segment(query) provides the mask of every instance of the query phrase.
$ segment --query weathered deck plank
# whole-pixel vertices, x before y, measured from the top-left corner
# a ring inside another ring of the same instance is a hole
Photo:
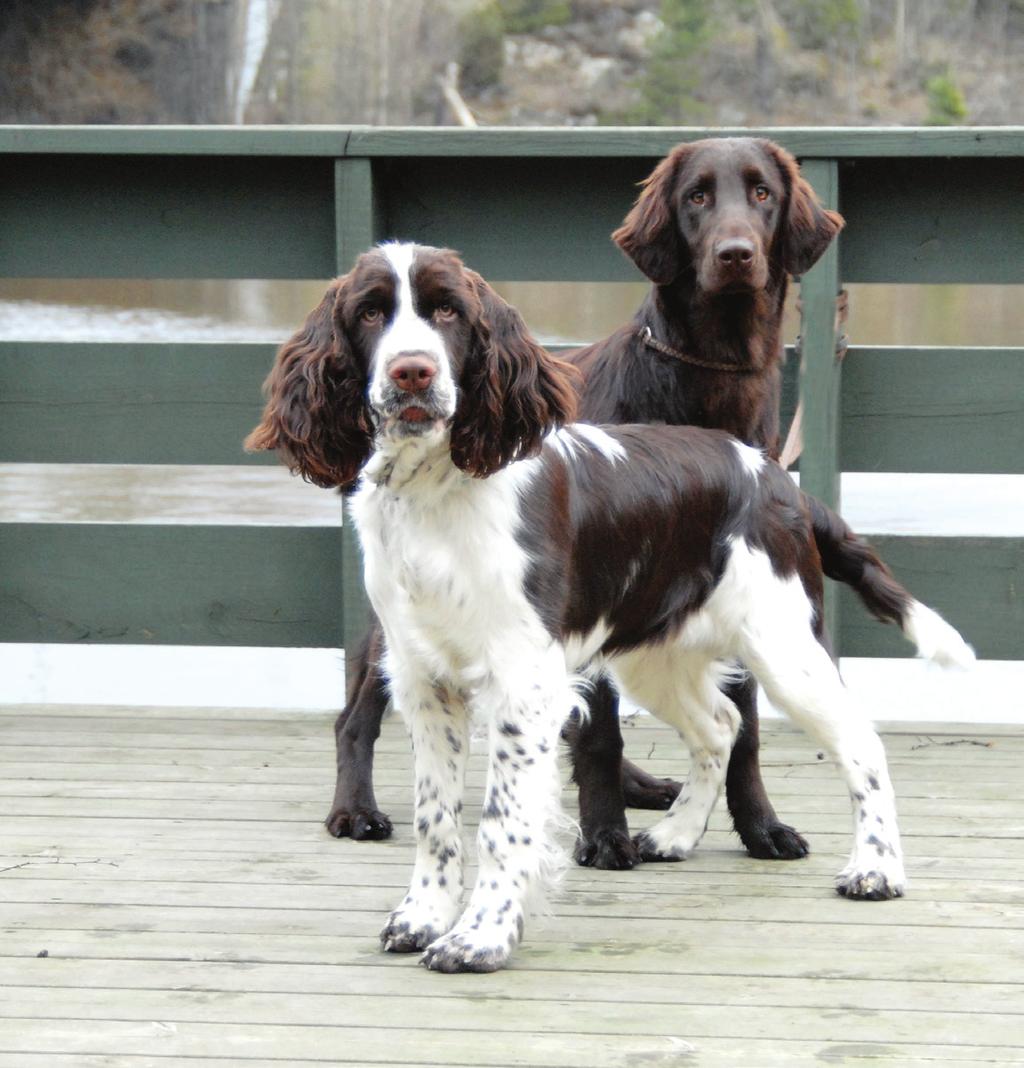
[[[377,950],[376,931],[403,889],[411,861],[409,749],[399,723],[387,723],[379,752],[378,798],[397,819],[395,839],[385,843],[334,842],[321,829],[333,771],[329,717],[227,711],[36,708],[0,709],[0,1068],[70,1068],[286,1064],[603,1066],[631,1064],[764,1065],[810,1064],[991,1065],[1024,1063],[1024,805],[1018,788],[1024,733],[1012,728],[920,727],[887,733],[907,846],[911,888],[906,900],[872,905],[842,901],[831,892],[831,879],[848,847],[848,810],[839,779],[800,735],[780,725],[766,725],[765,772],[777,807],[811,837],[813,856],[793,864],[759,863],[741,855],[724,811],[715,815],[706,841],[690,862],[618,874],[570,870],[547,919],[533,924],[511,970],[491,976],[438,977]],[[685,772],[681,748],[667,730],[640,720],[626,730],[629,753],[662,775]],[[482,755],[471,757],[470,792],[482,790]],[[658,817],[633,813],[638,828]]]

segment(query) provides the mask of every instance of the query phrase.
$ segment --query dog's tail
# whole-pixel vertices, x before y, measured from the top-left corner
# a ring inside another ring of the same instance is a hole
[[[957,631],[931,609],[917,600],[896,580],[887,566],[869,545],[856,534],[840,516],[810,495],[804,495],[809,507],[814,536],[825,575],[852,588],[872,614],[881,621],[896,623],[908,639],[916,646],[919,656],[945,666],[969,667],[975,660],[974,652]]]

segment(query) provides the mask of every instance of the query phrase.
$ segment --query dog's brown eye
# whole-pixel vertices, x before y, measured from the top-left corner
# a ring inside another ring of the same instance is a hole
[[[449,303],[442,303],[436,307],[435,314],[438,319],[444,321],[449,321],[455,318],[456,312],[453,306]]]
[[[766,201],[770,195],[770,190],[764,185],[758,185],[755,189],[755,197],[760,202]]]
[[[706,203],[706,193],[702,190],[695,190],[690,195],[689,199],[691,203],[700,206]]]
[[[365,323],[371,325],[380,321],[381,315],[381,309],[373,307],[369,307],[362,310],[360,314],[361,320]]]

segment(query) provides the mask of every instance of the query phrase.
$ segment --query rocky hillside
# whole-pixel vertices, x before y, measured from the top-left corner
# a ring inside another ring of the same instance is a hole
[[[427,124],[452,122],[455,114],[442,89],[457,64],[462,95],[479,121],[488,124],[694,124],[698,125],[1024,123],[1024,0],[0,0],[0,122],[213,122]]]
[[[501,65],[492,84],[472,94],[472,105],[490,123],[598,124],[607,123],[750,125],[1024,123],[1024,3],[1019,0],[629,0],[613,4],[599,0],[499,0],[475,6],[479,19],[491,8],[534,9],[534,22],[506,18]]]

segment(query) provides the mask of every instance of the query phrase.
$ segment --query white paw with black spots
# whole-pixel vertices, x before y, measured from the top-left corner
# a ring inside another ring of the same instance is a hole
[[[863,900],[885,900],[904,896],[906,880],[902,859],[893,847],[872,837],[868,841],[873,848],[859,849],[836,878],[836,890],[842,896]]]
[[[693,806],[682,811],[672,811],[664,818],[634,837],[634,842],[643,861],[679,861],[687,859],[695,850],[707,829],[707,814],[704,809]]]
[[[398,953],[414,952],[425,948],[451,929],[458,915],[457,906],[423,902],[408,898],[392,912],[380,935],[381,944],[384,951]]]
[[[874,869],[865,871],[844,869],[836,878],[836,891],[842,896],[859,900],[887,900],[904,896],[906,879],[901,875]]]
[[[683,847],[670,844],[664,845],[659,844],[658,840],[648,832],[642,832],[634,836],[633,841],[640,859],[645,862],[674,862],[686,860],[690,851]]]
[[[472,924],[461,923],[449,933],[430,944],[421,960],[422,964],[429,969],[446,973],[469,972],[493,972],[505,967],[515,947],[521,939],[523,924],[521,916],[512,922],[506,919],[495,922],[488,919],[474,920]]]

